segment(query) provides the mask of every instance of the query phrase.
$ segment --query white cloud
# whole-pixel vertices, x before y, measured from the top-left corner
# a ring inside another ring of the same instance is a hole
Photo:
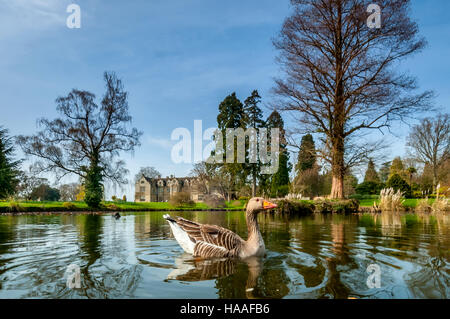
[[[148,137],[147,140],[148,144],[155,146],[157,146],[161,148],[169,150],[170,149],[171,149],[174,143],[174,142],[168,139],[164,138],[152,137]]]
[[[2,39],[16,36],[20,34],[36,31],[42,31],[58,25],[64,27],[68,15],[66,12],[67,5],[71,2],[68,0],[0,0],[0,36]]]

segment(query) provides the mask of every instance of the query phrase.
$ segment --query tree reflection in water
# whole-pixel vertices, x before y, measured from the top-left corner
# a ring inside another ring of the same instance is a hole
[[[449,258],[450,236],[450,217],[449,213],[415,214],[395,213],[344,215],[326,215],[316,214],[304,217],[290,217],[275,215],[259,215],[259,222],[268,253],[264,258],[252,260],[197,260],[190,256],[180,255],[182,251],[162,216],[166,212],[148,212],[144,213],[124,213],[119,221],[109,215],[79,214],[68,215],[0,216],[0,298],[181,298],[350,298],[448,298],[450,294]],[[204,223],[217,224],[233,231],[245,239],[247,230],[243,212],[172,212],[178,215]],[[81,273],[81,289],[67,289],[65,271],[70,264],[80,265]],[[378,264],[382,270],[381,289],[368,288],[366,282],[368,275],[366,271],[370,264]]]

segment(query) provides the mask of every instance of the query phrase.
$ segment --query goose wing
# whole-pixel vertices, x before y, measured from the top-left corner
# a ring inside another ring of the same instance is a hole
[[[188,234],[189,238],[196,243],[196,246],[202,246],[209,247],[208,250],[220,252],[236,250],[243,242],[241,237],[228,229],[215,225],[202,224],[179,217],[176,218],[177,224]]]

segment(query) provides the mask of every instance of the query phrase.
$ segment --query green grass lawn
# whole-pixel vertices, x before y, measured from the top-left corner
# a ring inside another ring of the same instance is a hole
[[[377,202],[375,203],[379,204],[379,199],[364,199],[360,200],[360,206],[363,207],[372,207],[374,202]],[[403,206],[410,208],[415,208],[421,199],[405,199]],[[434,199],[429,199],[429,204],[431,205],[434,201]]]
[[[0,212],[4,212],[17,211],[22,212],[69,211],[88,211],[89,209],[84,202],[70,202],[74,207],[69,207],[63,202],[52,202],[44,201],[40,202],[34,201],[20,201],[12,203],[8,201],[0,201]],[[143,202],[115,202],[110,201],[106,202],[102,202],[102,210],[106,211],[110,210],[111,211],[117,210],[124,211],[154,211],[177,210],[209,210],[212,209],[203,203],[197,203],[193,206],[181,206],[175,207],[166,202],[149,202],[151,203]],[[245,201],[233,201],[226,203],[226,207],[222,210],[244,210]]]
[[[15,212],[50,212],[73,211],[89,211],[89,209],[84,202],[70,202],[74,207],[67,207],[67,203],[61,202],[52,202],[44,201],[40,202],[34,201],[21,201],[12,203],[8,201],[0,201],[0,213]],[[204,203],[197,203],[193,206],[180,206],[176,207],[166,202],[153,202],[149,203],[145,202],[116,202],[108,201],[106,202],[102,202],[102,207],[99,211],[160,211],[183,210],[197,210],[201,211],[212,210]],[[229,211],[234,210],[245,210],[245,201],[234,200],[234,201],[226,202],[226,207],[219,210]],[[360,207],[372,207],[374,202],[379,203],[379,199],[360,199]],[[405,199],[404,206],[410,208],[415,208],[417,205],[420,199]],[[434,202],[434,198],[429,200],[430,205]],[[303,201],[305,202],[314,204],[314,201]]]

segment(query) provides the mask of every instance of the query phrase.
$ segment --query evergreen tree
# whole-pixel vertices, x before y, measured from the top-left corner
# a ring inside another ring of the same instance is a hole
[[[30,198],[33,200],[48,201],[57,201],[61,198],[60,192],[59,190],[51,187],[47,184],[42,184],[37,187],[33,189],[32,193],[30,194]]]
[[[414,167],[409,167],[406,171],[406,172],[408,175],[408,177],[409,185],[412,186],[413,182],[412,183],[413,175],[417,173],[417,169]]]
[[[225,138],[225,132],[226,128],[238,128],[240,127],[245,128],[245,120],[244,107],[241,101],[236,97],[236,93],[234,92],[222,101],[219,106],[219,113],[217,117],[218,128],[222,130]]]
[[[271,195],[276,196],[282,196],[286,195],[289,191],[289,173],[292,168],[289,162],[289,153],[287,149],[287,144],[285,135],[284,122],[280,114],[275,110],[268,117],[266,126],[269,132],[273,128],[278,128],[280,131],[280,139],[279,137],[280,144],[279,153],[279,166],[278,170],[271,178]]]
[[[247,128],[253,128],[257,129],[262,127],[264,124],[262,111],[258,105],[261,101],[261,97],[259,95],[257,90],[254,90],[251,95],[244,102],[244,117],[245,123]],[[246,166],[252,177],[252,197],[256,196],[256,182],[260,171],[260,167],[259,163],[250,163],[248,162]],[[252,143],[257,143],[257,140],[248,142]]]
[[[258,104],[262,101],[257,90],[254,90],[251,95],[244,102],[244,111],[245,117],[246,127],[251,128],[261,128],[264,124],[263,117],[263,113]]]
[[[18,183],[17,177],[19,173],[18,168],[20,161],[13,161],[14,150],[12,138],[8,136],[8,130],[0,127],[0,199],[3,199],[15,193],[16,187]]]
[[[315,144],[313,138],[311,134],[307,134],[302,137],[301,144],[298,156],[298,162],[297,160],[296,171],[298,175],[302,172],[313,168],[316,162],[316,153]]]
[[[411,188],[409,184],[398,174],[393,174],[389,179],[387,182],[387,186],[388,188],[392,188],[396,191],[399,190],[403,192],[406,198],[411,196]]]
[[[389,177],[391,177],[396,174],[400,176],[402,179],[407,180],[408,175],[405,170],[403,162],[400,157],[396,157],[392,162],[390,169]]]
[[[381,190],[386,185],[380,181],[380,177],[375,168],[375,165],[372,159],[369,159],[368,166],[365,175],[363,183],[359,184],[355,189],[357,194],[366,195],[374,195],[379,194]],[[380,171],[380,176],[382,173],[383,168],[386,175],[386,180],[389,173],[389,163],[385,163]]]
[[[296,170],[295,185],[296,191],[304,195],[312,197],[319,195],[323,190],[322,179],[319,173],[320,169],[319,165],[317,163],[315,145],[312,134],[307,134],[302,137],[297,163],[295,169]]]
[[[355,176],[350,173],[346,175],[344,179],[344,188],[345,194],[350,195],[356,194],[355,193],[355,191],[358,185],[358,180]]]
[[[380,181],[378,174],[375,168],[375,165],[372,159],[370,159],[368,163],[368,166],[365,175],[364,182],[372,182],[379,183]]]
[[[217,117],[218,128],[222,131],[223,139],[223,146],[226,152],[232,151],[227,149],[226,136],[226,128],[241,128],[245,129],[245,124],[246,120],[243,103],[237,98],[235,93],[233,92],[222,101],[219,106],[219,113]],[[229,200],[231,199],[231,195],[242,185],[244,184],[246,178],[245,163],[237,163],[237,146],[234,142],[234,154],[235,158],[233,163],[226,163],[226,153],[223,154],[223,163],[215,165],[221,176],[227,180],[228,189],[227,191]]]
[[[383,163],[379,171],[379,174],[380,180],[382,183],[386,183],[389,177],[391,162],[386,162],[384,163]]]

